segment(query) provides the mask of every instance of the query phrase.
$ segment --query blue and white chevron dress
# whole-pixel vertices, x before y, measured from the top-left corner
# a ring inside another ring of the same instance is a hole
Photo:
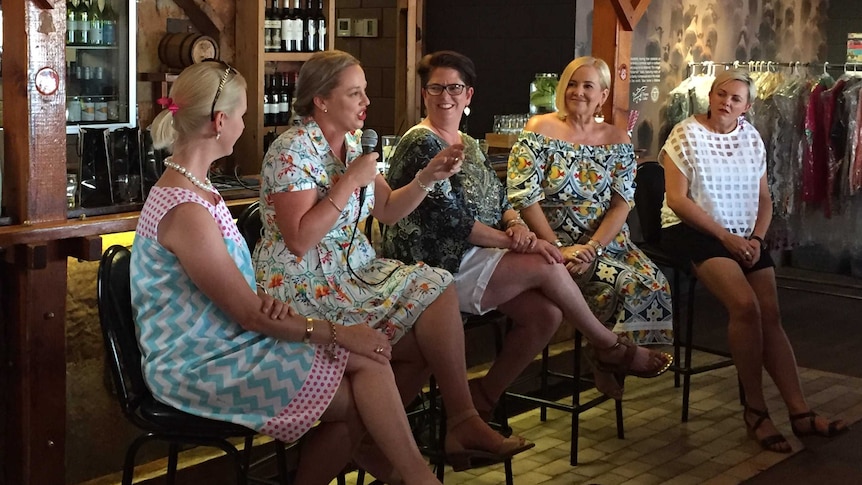
[[[339,348],[340,358],[333,363],[324,355],[322,346],[283,341],[244,329],[233,321],[195,286],[175,256],[157,242],[157,225],[168,211],[182,203],[197,203],[208,209],[218,223],[228,250],[253,291],[255,286],[254,273],[250,254],[223,200],[214,205],[190,190],[173,187],[153,187],[142,210],[132,250],[131,265],[131,290],[146,383],[159,401],[195,415],[236,423],[287,442],[296,441],[318,420],[330,403],[343,376],[348,352]]]

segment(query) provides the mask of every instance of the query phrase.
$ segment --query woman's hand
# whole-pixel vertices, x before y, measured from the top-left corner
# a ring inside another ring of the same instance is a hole
[[[464,155],[463,152],[464,144],[455,144],[447,147],[432,158],[427,165],[422,171],[423,177],[427,177],[430,179],[422,181],[427,184],[446,179],[452,175],[460,171]]]
[[[752,241],[737,235],[727,232],[721,239],[721,243],[728,251],[739,263],[742,267],[749,268],[753,266],[760,258],[761,251],[760,244],[756,241]]]
[[[337,340],[340,345],[351,352],[365,356],[381,363],[388,363],[392,356],[392,346],[387,336],[381,332],[363,324],[359,324],[348,326],[337,326]]]
[[[259,288],[257,294],[261,301],[260,310],[262,314],[267,315],[274,320],[284,320],[289,317],[293,317],[297,315],[296,311],[285,302],[276,299],[267,294],[263,289]]]
[[[573,263],[577,264],[584,263],[590,264],[596,257],[595,249],[592,246],[583,244],[575,244],[575,245],[559,248],[566,263]]]
[[[509,249],[515,252],[524,253],[530,252],[530,249],[536,245],[538,238],[525,224],[514,224],[505,230],[506,235],[510,238],[510,244]]]
[[[555,244],[543,239],[538,239],[525,253],[537,254],[545,258],[546,261],[550,264],[560,264],[564,263],[563,257]]]
[[[359,187],[365,187],[374,181],[378,173],[377,166],[377,161],[379,154],[375,152],[371,152],[360,156],[355,159],[348,165],[345,176],[350,178]]]
[[[591,263],[587,262],[581,262],[577,260],[573,260],[566,263],[566,267],[569,272],[574,276],[579,276],[583,275],[586,270],[590,267]]]

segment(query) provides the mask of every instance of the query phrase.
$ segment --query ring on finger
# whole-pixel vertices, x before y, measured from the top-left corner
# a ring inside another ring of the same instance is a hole
[[[378,346],[374,351],[374,352],[379,354],[383,352],[383,350],[384,350],[382,346]]]

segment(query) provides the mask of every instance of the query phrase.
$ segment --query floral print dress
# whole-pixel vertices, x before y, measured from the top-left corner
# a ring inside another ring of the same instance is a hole
[[[508,164],[507,182],[509,199],[517,210],[539,203],[552,229],[565,245],[571,245],[593,234],[599,226],[606,211],[610,208],[612,195],[617,192],[632,208],[634,201],[634,178],[636,166],[632,144],[615,144],[591,146],[574,144],[524,130],[512,149]],[[628,227],[625,223],[620,232],[606,247],[603,256],[599,258],[594,275],[581,289],[593,312],[613,325],[613,332],[627,336],[638,344],[672,344],[672,315],[669,283],[657,266],[631,241]]]
[[[365,324],[384,332],[394,344],[411,329],[418,317],[443,291],[454,280],[449,272],[423,264],[406,265],[397,260],[378,258],[370,242],[361,230],[361,221],[368,217],[374,205],[374,184],[369,184],[364,200],[360,201],[358,188],[348,201],[329,232],[303,256],[293,255],[286,246],[278,227],[271,195],[282,192],[316,190],[318,201],[326,199],[330,189],[346,171],[346,166],[332,152],[319,126],[309,117],[300,124],[286,131],[271,146],[263,159],[260,197],[263,234],[253,253],[257,280],[265,286],[270,295],[288,302],[303,316],[324,319],[346,325]],[[346,161],[348,165],[361,154],[360,132],[346,134]]]

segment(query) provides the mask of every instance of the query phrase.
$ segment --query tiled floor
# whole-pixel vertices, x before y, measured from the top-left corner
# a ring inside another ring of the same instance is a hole
[[[535,442],[535,448],[517,456],[513,464],[516,484],[544,484],[548,485],[585,483],[606,485],[693,484],[737,484],[792,456],[764,451],[746,435],[742,422],[735,369],[731,367],[696,376],[693,380],[689,423],[680,423],[681,389],[674,388],[671,373],[651,380],[633,378],[627,379],[624,403],[625,440],[616,438],[613,400],[581,414],[580,420],[579,465],[573,468],[569,463],[570,414],[549,409],[549,421],[540,423],[538,409],[513,417],[509,423],[517,433]],[[811,405],[823,413],[853,422],[862,418],[862,380],[811,369],[802,369],[802,379]],[[503,466],[498,466],[458,473],[446,470],[445,484],[504,484]],[[765,392],[776,423],[792,443],[797,453],[804,445],[792,435],[782,402],[770,380]],[[582,394],[584,400],[595,396],[595,390]]]

